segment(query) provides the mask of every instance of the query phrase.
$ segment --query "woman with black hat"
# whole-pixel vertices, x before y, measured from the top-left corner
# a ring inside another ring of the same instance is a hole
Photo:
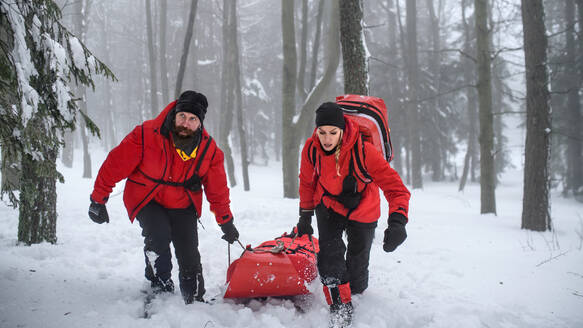
[[[345,326],[351,324],[353,308],[350,295],[362,293],[368,286],[368,269],[371,246],[380,213],[380,199],[378,189],[380,187],[389,203],[389,211],[388,228],[384,232],[383,249],[388,252],[395,250],[406,238],[405,224],[409,221],[407,217],[410,194],[396,171],[392,169],[381,153],[371,144],[363,141],[360,135],[358,124],[343,115],[342,109],[335,103],[328,102],[321,105],[316,111],[316,127],[312,136],[306,142],[302,151],[300,173],[300,217],[297,227],[298,235],[313,234],[311,222],[314,211],[316,212],[320,250],[317,260],[318,268],[325,296],[331,312],[331,323],[335,326]],[[364,169],[372,179],[372,183],[360,179],[357,170]],[[345,230],[347,235],[347,246],[342,239],[342,234]],[[357,156],[362,163],[354,164]]]

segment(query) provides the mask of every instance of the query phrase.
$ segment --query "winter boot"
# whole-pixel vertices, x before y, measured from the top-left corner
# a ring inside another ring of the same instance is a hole
[[[154,294],[167,293],[174,293],[174,284],[171,278],[164,280],[158,277],[155,277],[151,282],[151,287]]]
[[[180,288],[182,296],[184,300],[185,304],[191,304],[195,301],[204,302],[203,296],[205,293],[204,280],[201,272],[193,274],[184,274],[180,273]]]
[[[351,295],[349,283],[338,285],[323,286],[325,296],[326,300],[330,307],[330,319],[329,328],[342,328],[351,327],[353,308],[351,301]]]

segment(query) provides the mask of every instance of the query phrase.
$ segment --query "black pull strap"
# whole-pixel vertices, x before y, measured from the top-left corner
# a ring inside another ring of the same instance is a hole
[[[209,136],[207,143],[204,148],[202,154],[201,152],[200,157],[197,164],[195,168],[194,174],[198,174],[199,169],[202,164],[202,162],[210,146],[212,139],[212,138],[213,137]]]

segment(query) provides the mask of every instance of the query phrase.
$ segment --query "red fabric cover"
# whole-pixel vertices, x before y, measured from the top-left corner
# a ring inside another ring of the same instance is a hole
[[[196,158],[184,162],[176,151],[171,138],[161,134],[160,130],[167,116],[176,104],[172,101],[155,119],[146,121],[141,125],[134,128],[121,142],[118,146],[111,150],[101,167],[97,176],[91,198],[96,202],[105,203],[117,182],[127,178],[123,198],[129,217],[132,222],[140,210],[153,199],[166,208],[186,208],[193,203],[199,216],[202,210],[202,190],[194,192],[179,186],[171,186],[157,183],[146,177],[143,173],[153,178],[166,181],[179,182],[191,177],[201,154],[207,143],[211,143],[200,167],[199,173],[206,197],[210,204],[210,209],[215,215],[217,223],[223,224],[232,219],[230,208],[229,191],[223,164],[224,158],[223,152],[218,148],[214,140],[210,139],[208,133],[203,129],[199,150]]]
[[[323,185],[331,194],[338,195],[342,190],[342,182],[349,172],[349,163],[351,159],[351,151],[355,143],[359,142],[358,149],[362,148],[362,142],[358,132],[358,125],[345,115],[346,125],[342,140],[342,145],[339,159],[340,167],[340,176],[337,175],[335,156],[325,154],[320,144],[316,128],[311,138],[306,141],[302,151],[299,179],[300,209],[312,209],[320,203],[340,214],[346,216],[348,211],[342,204],[330,197],[323,197],[324,193]],[[403,183],[399,175],[389,164],[378,150],[370,143],[364,141],[364,157],[363,164],[367,173],[372,177],[373,181],[365,187],[365,183],[357,179],[359,191],[362,191],[362,198],[359,205],[351,214],[349,219],[359,222],[368,223],[377,221],[380,216],[380,201],[378,187],[382,190],[389,204],[389,213],[398,212],[407,217],[410,193]],[[311,143],[316,150],[316,161],[314,166],[310,161],[309,152]]]

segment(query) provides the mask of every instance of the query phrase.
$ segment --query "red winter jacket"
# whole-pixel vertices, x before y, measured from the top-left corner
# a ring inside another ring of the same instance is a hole
[[[127,177],[123,198],[129,217],[132,222],[141,209],[152,200],[167,208],[173,209],[186,208],[193,204],[199,217],[202,209],[202,190],[192,191],[180,186],[174,186],[160,183],[160,180],[173,183],[179,183],[191,177],[206,146],[210,142],[209,146],[198,171],[206,197],[210,204],[210,208],[219,224],[223,224],[231,220],[232,216],[230,209],[229,191],[223,164],[224,154],[204,129],[196,157],[187,161],[183,161],[176,151],[170,136],[170,129],[172,128],[175,102],[171,102],[154,120],[145,121],[142,125],[137,126],[123,139],[121,143],[110,152],[99,170],[91,197],[96,202],[105,203],[115,184]]]
[[[392,169],[381,153],[370,143],[364,141],[364,149],[358,130],[358,125],[345,116],[346,126],[343,133],[341,150],[339,158],[340,176],[337,176],[335,154],[326,155],[320,144],[316,128],[311,138],[307,140],[302,151],[300,172],[299,176],[300,180],[299,192],[300,196],[300,209],[312,209],[320,203],[345,217],[349,211],[339,202],[331,197],[324,196],[324,187],[330,194],[337,195],[341,193],[343,180],[349,173],[349,165],[351,158],[351,151],[357,142],[358,149],[362,149],[364,160],[361,159],[367,173],[371,176],[373,181],[367,185],[357,178],[358,191],[362,193],[361,201],[349,216],[350,220],[366,223],[376,222],[380,216],[380,201],[378,187],[382,190],[389,204],[389,213],[398,212],[407,217],[410,194],[396,171]],[[315,165],[310,160],[309,149],[316,149]]]

